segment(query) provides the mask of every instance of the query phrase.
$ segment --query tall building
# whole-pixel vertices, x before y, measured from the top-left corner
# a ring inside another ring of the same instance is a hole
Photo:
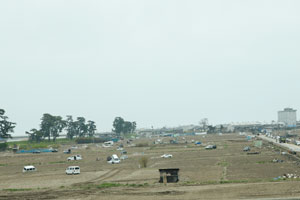
[[[297,123],[297,119],[296,112],[298,111],[291,108],[286,108],[282,111],[278,111],[278,122],[281,122],[285,124],[285,126],[290,127],[296,127]]]

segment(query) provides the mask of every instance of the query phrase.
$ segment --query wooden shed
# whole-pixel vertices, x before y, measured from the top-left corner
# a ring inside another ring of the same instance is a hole
[[[177,182],[179,181],[179,177],[178,172],[179,172],[179,168],[169,168],[167,169],[159,169],[160,174],[160,178],[159,182],[162,183],[172,183]]]

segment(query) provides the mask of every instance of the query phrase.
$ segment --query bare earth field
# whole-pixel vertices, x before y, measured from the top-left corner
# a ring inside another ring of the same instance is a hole
[[[232,135],[214,135],[186,137],[187,141],[195,140],[201,141],[202,145],[197,146],[190,142],[186,144],[181,137],[178,144],[153,144],[153,140],[149,141],[149,147],[129,147],[124,143],[124,148],[128,153],[128,159],[113,165],[107,164],[106,157],[115,153],[121,155],[116,149],[120,142],[111,148],[104,148],[99,145],[92,144],[85,148],[80,144],[78,149],[73,149],[72,155],[81,154],[84,160],[76,161],[67,161],[68,155],[61,152],[70,146],[61,147],[58,153],[24,154],[0,153],[0,199],[83,199],[87,200],[98,199],[146,199],[258,199],[297,199],[300,195],[300,179],[294,179],[275,181],[273,179],[286,173],[300,174],[300,170],[297,159],[290,156],[279,154],[276,148],[264,141],[262,148],[255,148],[253,141],[246,141],[245,136]],[[166,185],[159,183],[159,168],[180,168],[179,176],[180,180],[178,183],[170,183]],[[65,168],[72,165],[79,165],[82,173],[78,175],[65,175]],[[23,166],[31,164],[37,168],[37,172],[27,173],[22,173]],[[149,159],[147,168],[139,168],[139,160],[143,155]],[[260,154],[250,155],[242,151],[245,146],[250,146],[252,152],[260,152]],[[206,144],[216,144],[218,149],[210,150],[205,150]],[[159,157],[166,152],[172,154],[174,158],[166,159]],[[147,140],[134,140],[135,144],[143,143]],[[284,162],[272,163],[274,158],[282,160]],[[163,138],[163,142],[169,142],[171,138]],[[100,157],[100,161],[95,160]]]

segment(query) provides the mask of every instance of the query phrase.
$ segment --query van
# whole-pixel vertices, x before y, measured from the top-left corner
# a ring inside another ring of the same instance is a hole
[[[24,166],[23,171],[24,172],[35,172],[36,170],[37,169],[33,166]]]
[[[80,174],[80,167],[78,166],[68,166],[70,167],[66,168],[66,174],[68,175],[72,174],[70,175],[75,174]]]
[[[107,162],[110,164],[116,164],[120,163],[120,161],[119,157],[115,154],[113,154],[110,158],[109,156]]]

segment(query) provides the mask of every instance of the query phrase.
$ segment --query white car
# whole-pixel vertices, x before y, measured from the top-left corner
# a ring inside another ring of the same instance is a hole
[[[115,144],[114,143],[113,141],[107,141],[109,142],[104,142],[102,146],[106,148],[111,147]]]
[[[75,174],[80,174],[80,167],[78,166],[68,166],[70,167],[66,168],[66,171],[65,171],[67,175],[69,175],[72,174],[70,175]]]
[[[172,158],[172,154],[164,154],[160,157],[163,158]]]
[[[119,164],[120,162],[120,161],[119,157],[115,154],[113,154],[113,155],[108,157],[107,162],[110,164]]]
[[[81,155],[73,155],[75,156],[71,156],[67,158],[68,161],[77,160],[82,160],[82,159]]]
[[[212,149],[216,149],[218,147],[215,145],[208,145],[204,148],[209,150]]]
[[[117,149],[118,151],[122,151],[125,150],[121,147],[118,147]]]

